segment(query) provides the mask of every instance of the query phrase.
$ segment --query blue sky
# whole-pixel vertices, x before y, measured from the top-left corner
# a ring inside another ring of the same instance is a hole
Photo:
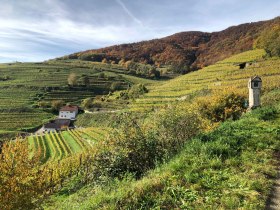
[[[133,42],[163,37],[182,31],[192,31],[196,30],[209,32],[222,30],[230,26],[242,23],[251,22],[270,19],[280,15],[280,0],[274,0],[166,0],[0,0],[0,62],[27,61],[41,61],[84,50],[98,48],[117,44]]]

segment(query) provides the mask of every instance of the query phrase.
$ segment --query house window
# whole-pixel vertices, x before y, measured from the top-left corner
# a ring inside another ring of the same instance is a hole
[[[258,87],[258,82],[254,82],[253,85],[253,87]]]
[[[73,111],[70,111],[70,113],[73,113]]]

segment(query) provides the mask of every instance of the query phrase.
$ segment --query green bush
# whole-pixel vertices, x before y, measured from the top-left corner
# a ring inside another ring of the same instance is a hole
[[[138,84],[134,85],[129,89],[128,94],[129,98],[137,98],[141,95],[143,95],[143,94],[148,92],[148,89],[144,86],[146,85],[141,84]]]
[[[138,84],[134,85],[130,88],[127,90],[119,92],[118,97],[117,95],[117,99],[124,99],[122,100],[134,99],[139,98],[140,95],[144,95],[143,94],[148,92],[148,89],[144,86],[146,85],[141,84]]]
[[[95,156],[94,163],[96,167],[95,171],[97,171],[101,174],[111,177],[121,177],[127,173],[133,173],[136,177],[140,177],[143,173],[152,168],[154,168],[158,158],[157,151],[157,145],[158,143],[156,138],[148,133],[141,127],[139,126],[137,122],[132,120],[126,123],[127,128],[123,128],[119,131],[114,133],[107,139],[102,143],[102,147],[97,149],[99,150]]]
[[[106,74],[103,72],[101,72],[100,74],[99,72],[98,79],[102,79],[106,77]]]
[[[169,110],[160,112],[148,117],[144,122],[129,114],[122,115],[116,122],[120,122],[117,129],[106,139],[95,146],[96,150],[93,161],[95,173],[99,176],[102,175],[112,177],[121,177],[128,173],[132,173],[138,178],[142,176],[147,170],[154,168],[156,164],[168,159],[173,156],[182,148],[186,141],[198,133],[200,129],[200,122],[198,116],[195,114],[186,110],[171,109]]]
[[[110,87],[110,90],[113,91],[120,90],[122,87],[122,83],[120,82],[113,82]]]
[[[274,107],[267,107],[263,108],[254,110],[255,115],[259,118],[258,119],[266,121],[268,120],[272,120],[276,118],[277,116],[277,109]]]
[[[202,127],[202,123],[199,117],[196,113],[191,110],[188,110],[181,107],[170,107],[166,109],[151,116],[155,119],[154,126],[154,130],[156,127],[159,137],[159,141],[161,146],[161,150],[164,150],[165,156],[171,156],[177,153],[178,150],[183,147],[187,140],[199,133]]]

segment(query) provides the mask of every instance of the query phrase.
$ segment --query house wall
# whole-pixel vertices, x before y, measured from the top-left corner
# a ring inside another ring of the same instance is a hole
[[[49,128],[44,128],[44,132],[55,132],[56,130],[57,129]]]
[[[75,119],[77,114],[77,111],[60,111],[59,114],[59,118],[64,119]]]

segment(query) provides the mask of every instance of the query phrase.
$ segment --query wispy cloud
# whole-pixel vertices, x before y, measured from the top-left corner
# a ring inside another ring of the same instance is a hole
[[[166,36],[180,31],[193,30],[213,31],[222,29],[234,24],[272,18],[279,15],[280,3],[278,0],[271,0],[269,4],[261,0],[257,0],[252,4],[250,0],[178,0],[174,1],[166,0],[108,0],[104,1],[96,0],[82,0],[78,1],[74,0],[30,0],[26,1],[18,0],[0,0],[1,9],[0,14],[0,62],[17,61],[37,61],[44,60],[83,50],[104,47],[109,45],[139,41]]]
[[[127,14],[128,15],[137,23],[141,26],[143,26],[143,24],[141,20],[140,20],[136,17],[135,16],[126,6],[122,1],[123,0],[116,0],[116,1],[122,8]]]

